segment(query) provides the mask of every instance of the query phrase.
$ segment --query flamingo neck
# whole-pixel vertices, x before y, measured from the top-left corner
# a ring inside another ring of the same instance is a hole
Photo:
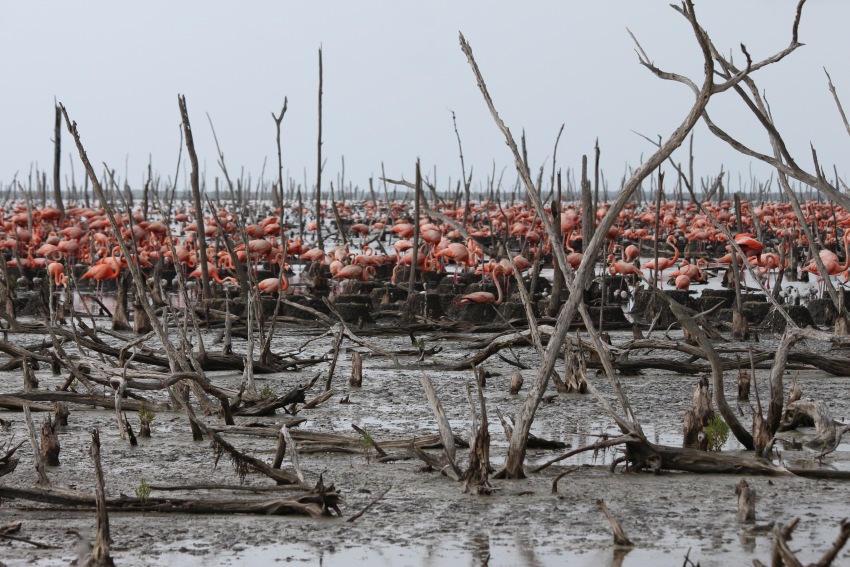
[[[570,242],[573,231],[573,227],[570,227],[565,234],[564,242],[565,244],[566,249],[570,251],[571,253],[575,252],[574,248],[570,245]]]
[[[499,282],[498,275],[494,272],[493,276],[493,280],[495,284],[497,291],[497,298],[494,304],[498,305],[502,303],[503,297],[502,290],[501,286]]]
[[[668,240],[668,244],[674,249],[674,257],[672,258],[671,263],[675,263],[679,258],[679,250],[677,246],[672,242]]]

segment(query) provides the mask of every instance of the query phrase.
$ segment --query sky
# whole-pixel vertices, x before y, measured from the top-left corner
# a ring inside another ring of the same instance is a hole
[[[629,28],[657,66],[702,81],[702,58],[688,23],[663,0],[550,1],[516,2],[497,0],[406,2],[375,1],[174,1],[116,2],[103,0],[18,2],[0,0],[0,165],[0,187],[7,187],[16,174],[24,182],[36,167],[52,176],[54,99],[65,105],[98,172],[105,163],[137,188],[144,183],[148,161],[163,178],[174,177],[180,140],[179,94],[185,94],[201,168],[210,184],[220,172],[207,113],[213,122],[231,177],[248,176],[276,177],[275,114],[289,101],[282,127],[284,172],[298,184],[315,185],[317,165],[318,49],[323,50],[323,191],[344,172],[345,182],[364,187],[385,168],[387,177],[413,179],[417,157],[426,175],[443,191],[461,177],[461,164],[451,113],[455,112],[467,172],[473,171],[473,187],[483,185],[492,172],[511,188],[516,178],[512,155],[490,115],[457,38],[460,31],[470,43],[499,113],[518,140],[524,129],[532,172],[544,166],[547,189],[555,140],[562,123],[564,128],[557,150],[557,168],[576,172],[599,139],[602,172],[613,186],[655,148],[638,134],[667,137],[683,119],[694,98],[684,85],[659,79],[639,64]],[[846,105],[850,105],[850,39],[843,28],[850,19],[850,1],[809,0],[804,9],[799,39],[805,44],[788,58],[753,75],[770,104],[779,129],[798,162],[811,171],[811,143],[826,170],[844,175],[850,139],[827,87],[826,68]],[[712,0],[695,4],[698,18],[718,47],[742,63],[741,42],[757,60],[788,46],[796,4],[794,0]],[[714,138],[701,123],[694,133],[695,171],[699,178],[731,170],[731,189],[770,177],[770,169],[746,158]],[[714,120],[735,137],[769,154],[767,135],[733,92],[713,97],[708,109]],[[67,130],[63,130],[62,177],[69,176],[72,159],[78,185],[83,171]],[[686,147],[673,154],[676,162],[688,161]]]

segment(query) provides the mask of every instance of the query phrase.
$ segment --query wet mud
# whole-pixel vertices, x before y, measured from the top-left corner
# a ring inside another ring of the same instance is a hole
[[[491,481],[496,493],[485,497],[461,493],[461,483],[438,471],[424,472],[416,459],[382,464],[368,447],[351,453],[311,452],[304,446],[298,456],[309,485],[321,476],[343,492],[343,514],[350,517],[388,488],[387,494],[360,518],[350,524],[343,519],[236,515],[192,515],[111,513],[112,554],[117,565],[222,565],[295,563],[333,565],[681,565],[686,554],[702,565],[750,565],[754,557],[767,562],[772,544],[769,523],[802,518],[793,542],[802,560],[816,560],[834,539],[840,520],[847,515],[850,487],[846,482],[787,478],[746,477],[757,494],[755,525],[736,522],[735,475],[658,474],[610,472],[609,466],[617,452],[577,455],[523,481]],[[431,378],[456,435],[467,438],[471,422],[465,384],[474,380],[472,372],[444,370],[471,353],[466,340],[433,338],[422,334],[425,348],[440,346],[443,350],[419,363],[412,357],[399,357],[400,365],[345,341],[333,381],[334,397],[315,408],[298,412],[304,430],[354,435],[352,423],[366,429],[376,442],[436,434],[437,427],[419,380],[423,375]],[[164,491],[157,487],[195,484],[240,485],[240,479],[225,456],[217,462],[208,440],[193,443],[186,416],[180,412],[157,412],[150,437],[133,447],[119,437],[114,411],[72,406],[68,426],[60,431],[60,466],[47,469],[52,484],[94,493],[94,473],[88,449],[92,427],[100,429],[107,495],[133,495],[143,480],[152,488],[151,496],[190,496],[186,491]],[[5,565],[68,565],[78,554],[78,534],[91,541],[95,527],[94,512],[56,509],[20,499],[0,502],[0,524],[22,521],[20,536],[59,549],[37,549],[23,542],[0,540],[0,556]],[[680,446],[682,418],[690,404],[697,377],[652,371],[620,378],[646,433],[653,442]],[[538,411],[531,433],[576,447],[594,442],[600,434],[616,434],[616,428],[592,396],[551,392]],[[508,443],[494,412],[497,407],[506,415],[518,413],[535,371],[523,370],[526,385],[516,397],[506,393],[513,366],[494,356],[483,365],[489,374],[484,391],[488,407],[492,465],[500,466]],[[846,379],[811,371],[789,370],[784,385],[795,375],[805,396],[828,401],[834,417],[845,422],[850,415]],[[799,442],[814,430],[789,433],[780,447],[782,462],[795,466],[850,468],[850,447],[846,441],[820,465]],[[306,380],[319,366],[311,370],[256,376],[257,388],[278,396]],[[271,463],[275,452],[275,438],[226,434],[226,439],[253,456]],[[6,486],[33,487],[37,480],[28,441],[20,448],[18,469],[0,480]],[[594,502],[603,497],[636,547],[616,552],[608,524]],[[273,349],[287,352],[300,346],[315,329],[279,327]],[[387,330],[363,334],[389,352],[410,348],[409,336]],[[22,413],[2,411],[0,417],[10,422],[0,433],[3,442],[28,440]],[[192,497],[292,497],[284,488],[273,492],[195,490]],[[363,387],[348,387],[353,349],[363,354]],[[534,369],[538,357],[528,346],[504,352],[506,358]],[[304,347],[303,356],[329,356],[334,337],[325,337]],[[238,388],[241,372],[209,372],[208,377],[221,387]],[[65,379],[44,368],[36,373],[42,389],[54,389]],[[237,418],[237,424],[275,425],[285,418],[281,410],[273,417]],[[22,375],[13,371],[0,375],[3,391],[18,391]],[[271,489],[269,479],[252,472],[243,486]],[[529,450],[527,465],[555,457],[557,451]],[[552,494],[552,479],[573,464],[581,468],[559,480],[557,494]],[[589,379],[611,398],[606,378],[591,373]],[[734,401],[737,386],[731,372],[726,381],[727,396]],[[765,370],[756,379],[763,397],[768,390]],[[611,332],[614,342],[626,340],[631,333]],[[320,394],[326,373],[307,397]],[[168,403],[167,396],[153,393],[149,399]],[[732,439],[722,450],[741,450]],[[208,416],[205,423],[216,426],[222,421]],[[130,421],[136,429],[139,418],[130,413]],[[837,564],[850,559],[846,549]],[[749,407],[740,407],[746,423]],[[34,412],[36,424],[45,414]]]

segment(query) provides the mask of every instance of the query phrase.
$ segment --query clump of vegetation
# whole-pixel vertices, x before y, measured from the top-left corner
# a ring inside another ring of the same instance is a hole
[[[263,399],[267,399],[272,397],[273,393],[269,385],[270,384],[265,384],[260,393],[260,394]]]
[[[151,494],[151,489],[146,480],[142,478],[139,485],[135,490],[136,497],[141,501],[142,506],[144,506]]]
[[[730,426],[724,421],[720,415],[715,414],[704,428],[704,432],[708,441],[709,450],[719,451],[728,439],[730,432]]]
[[[150,423],[155,419],[155,413],[151,411],[146,408],[143,401],[138,411],[140,421]]]
[[[374,440],[370,433],[364,427],[361,433],[360,445],[364,452],[367,463],[371,463],[371,453],[375,446]]]
[[[138,411],[140,425],[139,436],[145,438],[150,438],[151,434],[150,424],[155,419],[155,413],[147,409],[142,402]]]

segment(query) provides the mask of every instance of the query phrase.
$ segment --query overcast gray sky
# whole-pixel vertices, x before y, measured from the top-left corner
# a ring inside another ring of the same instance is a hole
[[[552,1],[548,2],[472,1],[389,2],[385,1],[246,2],[149,0],[145,2],[67,1],[0,2],[0,68],[4,84],[0,100],[0,181],[6,186],[16,173],[25,179],[32,165],[52,171],[53,97],[65,104],[98,171],[103,161],[123,176],[126,159],[131,184],[141,186],[149,156],[162,176],[173,176],[179,144],[178,92],[186,95],[198,152],[208,180],[220,173],[206,112],[211,116],[232,175],[243,169],[257,178],[267,157],[266,179],[276,174],[275,128],[270,112],[279,112],[285,95],[290,105],[283,123],[284,169],[298,182],[315,183],[316,161],[318,47],[324,52],[324,180],[335,181],[344,155],[347,179],[364,188],[385,162],[387,176],[412,178],[417,156],[442,188],[461,173],[450,109],[456,112],[467,168],[474,167],[475,182],[483,182],[495,163],[497,174],[506,166],[505,181],[514,183],[513,160],[489,114],[457,39],[461,30],[471,45],[498,109],[517,138],[525,127],[533,171],[546,162],[548,175],[555,138],[561,124],[566,124],[558,150],[558,165],[575,169],[599,138],[605,175],[616,185],[628,164],[635,167],[653,148],[632,131],[652,136],[670,134],[692,103],[692,93],[682,85],[659,80],[638,64],[628,26],[659,67],[701,79],[701,57],[687,22],[663,0]],[[786,60],[755,75],[794,154],[802,165],[811,164],[809,142],[815,145],[828,172],[834,163],[843,175],[850,141],[827,88],[826,67],[846,104],[850,106],[850,40],[844,28],[850,19],[850,1],[808,0],[799,35],[805,45]],[[796,0],[713,0],[696,3],[699,19],[720,49],[737,51],[742,41],[756,60],[788,45]],[[709,111],[731,133],[767,152],[767,139],[733,92],[713,99]],[[700,125],[695,138],[697,175],[715,174],[723,163],[728,170],[748,176],[749,162],[716,140]],[[77,153],[63,130],[63,176],[69,173],[69,152]],[[754,170],[765,180],[770,171],[760,166]],[[75,162],[78,183],[83,168]]]

